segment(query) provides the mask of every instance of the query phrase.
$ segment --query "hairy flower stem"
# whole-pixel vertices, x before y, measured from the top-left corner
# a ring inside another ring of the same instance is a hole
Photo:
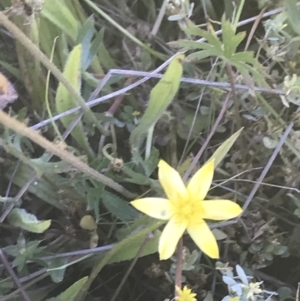
[[[178,290],[176,290],[176,287],[181,289],[182,280],[182,276],[183,256],[183,241],[182,236],[179,241],[177,246],[177,250],[176,257],[177,257],[176,264],[175,285],[175,297],[178,297]]]

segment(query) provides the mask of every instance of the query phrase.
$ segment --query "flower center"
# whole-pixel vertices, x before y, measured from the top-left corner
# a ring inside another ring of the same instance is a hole
[[[201,219],[202,214],[203,216],[203,209],[202,202],[198,200],[194,200],[190,198],[186,199],[179,200],[175,205],[174,208],[174,214],[176,218],[176,219],[179,223],[192,224],[198,224]]]

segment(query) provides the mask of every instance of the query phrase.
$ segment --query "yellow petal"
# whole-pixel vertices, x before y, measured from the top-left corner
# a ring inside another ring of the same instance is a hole
[[[185,185],[182,180],[180,174],[163,160],[160,160],[159,165],[158,163],[159,170],[158,174],[159,180],[168,198],[171,202],[175,202],[180,199],[183,199],[187,197],[187,191]]]
[[[212,160],[207,163],[199,170],[195,173],[195,174],[191,179],[187,187],[187,189],[191,198],[200,199],[198,200],[203,200],[207,194],[212,182],[214,171],[214,160]]]
[[[203,221],[197,225],[189,226],[188,226],[187,230],[189,234],[196,244],[201,250],[204,253],[210,257],[214,259],[220,258],[219,257],[219,249],[215,238],[213,234],[206,223]]]
[[[172,212],[172,206],[170,201],[166,199],[162,198],[141,198],[143,199],[138,199],[131,202],[131,205],[137,209],[138,210],[152,217],[157,219],[168,220],[170,219],[173,213]]]
[[[206,200],[202,202],[202,203],[204,211],[202,216],[200,217],[204,219],[219,220],[226,220],[237,217],[238,216],[242,213],[242,208],[237,204],[232,201],[228,200]]]
[[[160,260],[165,260],[170,258],[174,253],[177,245],[180,238],[183,234],[186,228],[186,224],[176,222],[175,218],[172,218],[167,224],[164,229],[160,237],[158,251],[159,249]]]

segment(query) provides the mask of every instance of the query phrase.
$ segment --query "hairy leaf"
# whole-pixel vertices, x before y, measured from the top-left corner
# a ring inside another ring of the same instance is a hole
[[[76,45],[69,55],[63,74],[76,90],[80,93],[81,85],[81,67],[82,49],[82,45]],[[73,99],[69,92],[64,85],[60,83],[57,90],[56,99],[56,108],[58,113],[62,113],[78,105]],[[78,122],[71,134],[78,143],[87,153],[93,159],[94,154],[89,145],[85,135],[83,127],[82,122]],[[72,122],[76,114],[74,113],[62,118],[61,119],[63,125],[67,128]]]
[[[183,54],[179,54],[172,60],[165,73],[163,77],[151,91],[149,105],[141,119],[140,123],[132,132],[130,137],[130,141],[133,151],[137,151],[143,140],[148,130],[151,126],[155,125],[158,120],[170,104],[175,96],[179,88],[180,80],[182,75],[183,69],[182,63],[185,57]]]

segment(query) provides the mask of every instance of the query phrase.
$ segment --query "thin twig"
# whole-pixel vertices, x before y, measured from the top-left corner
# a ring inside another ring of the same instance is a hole
[[[184,159],[185,154],[189,144],[190,139],[192,135],[194,126],[196,122],[200,108],[201,104],[201,101],[205,92],[205,88],[204,87],[201,91],[201,93],[198,99],[198,101],[196,109],[191,126],[186,141],[180,160],[178,165],[180,165]],[[214,63],[211,67],[206,79],[207,80],[209,79],[213,71],[215,66],[217,63],[219,59],[217,57]]]
[[[150,77],[156,77],[160,78],[163,76],[158,74],[157,73],[164,69],[172,60],[178,53],[171,57],[156,69],[150,73],[147,73],[147,75],[140,75],[146,77],[136,82],[129,86],[99,98],[87,102],[86,105],[92,107],[100,103],[112,98],[116,97],[121,94],[125,93],[130,90],[149,80]],[[99,92],[105,85],[113,74],[113,69],[111,69],[105,76],[102,80],[97,94],[97,90],[94,91],[93,95],[97,95]],[[82,108],[78,106],[54,117],[53,118],[54,121],[71,114],[81,109]],[[262,19],[284,11],[283,7],[278,9],[275,9],[270,11],[263,14]],[[239,22],[238,21],[238,26],[242,26],[255,21],[258,18],[255,16]],[[32,127],[34,129],[38,129],[50,123],[52,121],[48,119],[37,124]],[[286,94],[281,90],[270,90],[261,92],[266,92],[280,94]],[[220,35],[222,33],[222,29],[215,32],[216,35]],[[207,39],[202,38],[197,41],[200,42],[205,42]],[[236,85],[236,89],[240,89],[239,85]],[[139,71],[133,71],[132,75],[133,74]],[[193,82],[196,84],[200,84],[202,83]],[[203,85],[207,85],[207,83],[203,83]],[[245,86],[245,90],[249,88]],[[184,82],[184,78],[181,80]],[[118,71],[124,71],[122,70],[117,70]],[[297,5],[300,5],[298,2]]]
[[[109,245],[103,246],[90,249],[86,249],[68,252],[58,254],[47,256],[45,256],[37,258],[37,259],[47,261],[58,258],[72,257],[75,256],[82,256],[91,254],[96,253],[100,253],[105,252],[112,249],[116,244],[111,244]]]
[[[217,118],[208,136],[200,149],[197,154],[194,158],[188,169],[184,175],[182,180],[186,182],[192,171],[199,160],[201,156],[206,148],[210,140],[214,134],[218,126],[226,111],[231,94],[230,92],[229,92],[224,102]]]
[[[293,127],[294,123],[292,122],[291,122],[286,129],[277,145],[262,172],[246,200],[243,206],[243,213],[247,209],[254,196],[261,184],[261,183],[272,165],[282,146],[286,140]],[[217,228],[218,228],[237,223],[241,217],[242,215],[239,216],[239,217],[233,220],[216,223],[210,225],[210,229]]]
[[[164,1],[161,7],[158,15],[154,25],[152,29],[151,33],[153,36],[157,36],[156,35],[160,27],[162,21],[165,14],[166,8],[169,2],[169,0],[164,0]]]
[[[40,271],[44,272],[36,278],[30,282],[26,284],[23,285],[22,288],[25,289],[32,287],[32,285],[36,284],[37,282],[42,280],[43,279],[47,277],[49,277],[49,275],[46,270],[47,269],[43,269]],[[19,288],[17,289],[11,293],[5,296],[1,297],[0,301],[5,301],[10,300],[16,296],[22,290]]]
[[[102,80],[101,83],[105,80],[107,82],[111,76],[116,75],[144,76],[146,76],[138,81],[128,86],[118,90],[109,94],[93,100],[87,102],[86,105],[92,107],[104,102],[112,98],[114,98],[129,91],[145,82],[151,78],[162,78],[162,74],[154,73],[159,72],[162,68],[158,71],[156,70],[150,73],[146,72],[130,70],[111,69]],[[184,82],[197,85],[201,85],[220,88],[227,90],[230,90],[230,84],[225,82],[215,82],[192,78],[187,78],[183,77],[180,82]],[[55,121],[65,117],[78,111],[82,108],[78,106],[73,108],[55,116],[51,119],[47,119],[29,128],[36,130],[52,122],[50,120]],[[263,92],[273,94],[285,95],[286,94],[283,90],[254,87],[253,90],[259,92]],[[235,86],[236,89],[249,90],[249,86],[237,84]],[[159,67],[168,65],[169,60]]]
[[[244,50],[245,51],[247,51],[248,48],[252,39],[257,28],[259,23],[260,23],[261,19],[262,18],[267,7],[265,7],[256,18],[255,22],[254,22],[250,32],[247,38],[246,44]]]
[[[121,185],[103,174],[92,168],[77,157],[62,147],[59,147],[55,144],[51,142],[37,132],[27,127],[21,122],[11,117],[7,114],[0,110],[0,121],[7,127],[24,136],[28,138],[50,152],[61,158],[63,160],[69,163],[80,171],[88,175],[92,178],[98,181],[120,193],[129,198],[135,198],[136,194],[132,193],[126,189]]]
[[[233,101],[234,109],[234,114],[236,125],[236,130],[238,130],[242,128],[242,123],[241,118],[239,112],[239,103],[236,92],[235,85],[235,80],[233,72],[232,67],[229,63],[226,63],[226,68],[227,74],[229,78],[231,89]],[[238,139],[239,147],[240,145],[240,151],[242,158],[242,162],[244,162],[245,156],[245,151],[243,142],[243,138],[241,135]]]
[[[176,298],[178,295],[178,293],[176,289],[177,288],[181,289],[182,279],[183,258],[183,241],[182,236],[179,240],[177,247],[176,258],[176,265],[175,284],[175,290],[174,294]]]
[[[22,188],[15,197],[13,202],[7,207],[3,213],[0,218],[0,223],[2,223],[13,208],[14,206],[21,198],[27,190],[34,182],[36,179],[36,173],[37,172],[33,171],[30,177],[27,182],[26,182]],[[63,139],[66,139],[74,128],[78,122],[81,118],[78,114],[74,119],[62,135]],[[53,157],[53,153],[48,153],[46,152],[47,155],[43,157],[46,164]]]
[[[11,267],[4,254],[1,248],[0,249],[0,258],[7,272],[8,272],[16,286],[19,289],[20,293],[24,299],[26,301],[31,301],[31,300],[26,292],[22,287],[22,285],[19,280],[17,276]]]
[[[111,301],[115,301],[119,293],[126,281],[129,275],[136,263],[144,249],[151,239],[153,239],[153,235],[150,233],[149,233],[141,245],[139,249],[131,263],[122,279],[120,283],[115,291],[114,295],[112,296]]]

